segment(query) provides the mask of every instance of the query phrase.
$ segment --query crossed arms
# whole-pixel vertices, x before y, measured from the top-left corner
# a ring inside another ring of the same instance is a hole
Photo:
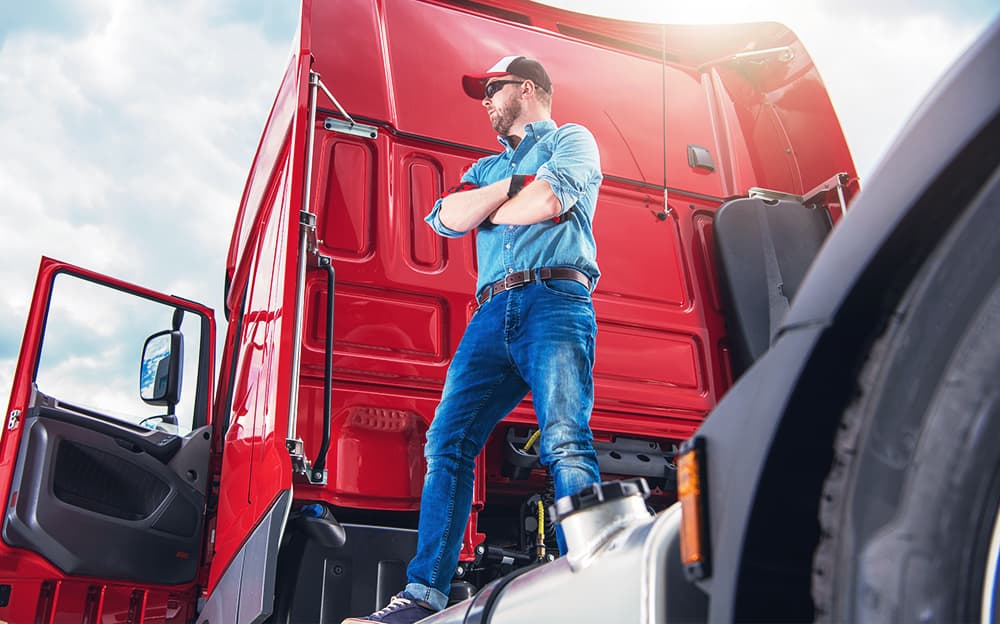
[[[443,199],[438,217],[444,226],[456,232],[467,232],[477,227],[487,219],[497,225],[529,225],[551,219],[562,213],[562,206],[558,197],[554,194],[548,181],[537,179],[525,186],[515,197],[508,199],[507,194],[510,184],[510,177],[491,184],[467,191],[450,194]]]
[[[507,197],[511,179],[507,177],[485,185],[483,178],[489,176],[483,169],[490,167],[489,158],[478,161],[463,177],[461,185],[437,202],[426,220],[437,233],[448,238],[461,236],[486,222],[498,225],[531,225],[553,219],[572,209],[586,191],[601,180],[600,161],[596,143],[589,131],[575,124],[568,124],[555,131],[550,158],[538,167],[534,180],[526,185],[512,199]]]

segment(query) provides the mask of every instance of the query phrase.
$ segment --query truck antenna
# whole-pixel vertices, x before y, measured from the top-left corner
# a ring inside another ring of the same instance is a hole
[[[663,213],[669,213],[670,209],[668,205],[667,156],[667,109],[666,80],[667,54],[666,50],[667,28],[665,22],[661,27],[661,95],[663,122],[662,144],[663,148]]]

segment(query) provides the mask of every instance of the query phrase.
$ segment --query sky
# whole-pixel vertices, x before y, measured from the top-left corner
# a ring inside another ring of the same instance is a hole
[[[244,183],[274,93],[289,55],[298,16],[297,3],[266,0],[38,0],[2,3],[0,14],[0,284],[0,397],[6,405],[39,259],[44,254],[164,292],[200,301],[216,310],[221,332],[226,328],[221,312],[225,255]],[[863,182],[932,83],[997,15],[997,5],[991,0],[815,0],[713,1],[690,3],[614,0],[551,0],[551,4],[619,18],[676,23],[779,21],[794,29],[809,51],[827,85]],[[78,333],[101,335],[92,324],[98,314],[82,314]]]

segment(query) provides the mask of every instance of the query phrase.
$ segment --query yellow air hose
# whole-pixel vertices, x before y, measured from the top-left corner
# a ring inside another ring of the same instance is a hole
[[[536,545],[536,553],[538,560],[543,560],[545,557],[545,536],[544,513],[544,504],[540,499],[537,503],[538,527]]]
[[[537,521],[536,554],[538,561],[545,560],[546,551],[545,544],[545,514],[543,501],[539,500],[537,503]],[[540,429],[534,431],[523,446],[523,451],[528,452],[536,443],[540,437],[541,433]]]

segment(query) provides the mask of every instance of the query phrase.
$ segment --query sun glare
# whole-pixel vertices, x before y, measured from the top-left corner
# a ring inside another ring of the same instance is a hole
[[[705,3],[676,3],[657,0],[641,0],[630,2],[622,2],[614,0],[543,0],[544,4],[583,13],[642,22],[679,24],[714,24],[774,21],[785,23],[799,19],[806,10],[800,3],[794,3],[787,0],[761,0],[751,3],[735,0],[716,0]]]

